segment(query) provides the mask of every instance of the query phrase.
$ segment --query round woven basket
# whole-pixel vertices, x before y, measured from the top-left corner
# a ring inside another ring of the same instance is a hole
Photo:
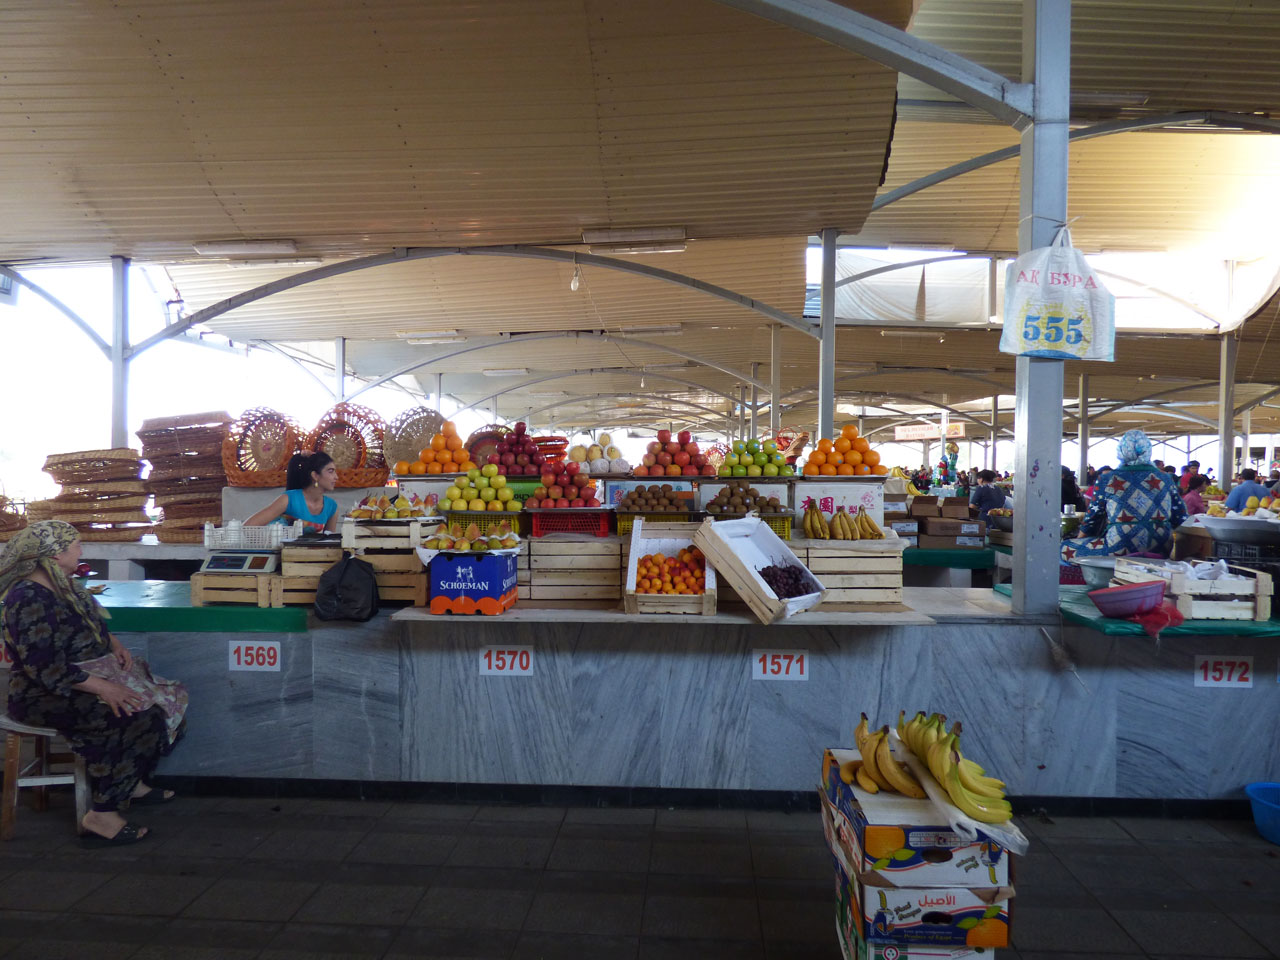
[[[386,424],[374,410],[354,404],[339,403],[325,414],[307,437],[306,450],[310,452],[324,452],[331,456],[339,472],[366,469],[385,469],[384,443]]]
[[[245,487],[279,487],[285,485],[289,459],[298,449],[301,432],[297,424],[289,417],[268,408],[254,408],[246,412],[231,425],[222,446],[222,462],[229,485]]]
[[[495,453],[497,444],[512,433],[511,428],[500,424],[491,424],[475,430],[467,439],[464,444],[464,449],[468,454],[471,460],[477,464],[484,463],[489,455]]]
[[[384,455],[388,464],[404,461],[412,462],[418,459],[420,451],[429,446],[432,437],[440,431],[444,418],[439,412],[423,407],[416,407],[401,413],[386,428],[384,443]]]

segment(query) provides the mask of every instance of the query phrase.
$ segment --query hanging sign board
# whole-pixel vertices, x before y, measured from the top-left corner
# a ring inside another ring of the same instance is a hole
[[[894,441],[936,440],[941,438],[940,424],[919,423],[898,426],[894,428]],[[965,435],[965,422],[948,422],[946,434],[948,439],[963,439]]]

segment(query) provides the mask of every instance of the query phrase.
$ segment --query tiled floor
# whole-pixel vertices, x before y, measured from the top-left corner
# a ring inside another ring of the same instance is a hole
[[[23,811],[15,840],[0,846],[0,957],[177,960],[272,958],[593,958],[697,958],[822,960],[840,956],[834,939],[831,870],[817,815],[729,811],[463,806],[351,801],[190,798],[135,818],[154,825],[154,839],[119,851],[82,851],[73,841],[66,807],[42,815]],[[1249,822],[1106,819],[1027,821],[1033,849],[1017,865],[1015,948],[997,954],[1034,960],[1136,957],[1280,957],[1280,849],[1258,838]]]

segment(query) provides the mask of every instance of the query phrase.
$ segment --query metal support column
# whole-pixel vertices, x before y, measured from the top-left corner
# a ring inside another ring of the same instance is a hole
[[[759,402],[757,385],[753,383],[750,390],[750,432],[749,436],[753,438],[758,437],[758,408]],[[753,380],[758,380],[758,371],[759,365],[756,361],[751,364],[751,373]]]
[[[1015,440],[1016,448],[1012,608],[1016,614],[1050,614],[1059,611],[1060,483],[1064,365],[1063,361],[1017,357],[1016,366]],[[1071,0],[1027,0],[1023,5],[1023,81],[1035,83],[1033,120],[1021,133],[1019,253],[1049,245],[1067,218]]]
[[[346,366],[346,338],[340,336],[335,338],[335,357],[334,362],[335,384],[335,396],[338,402],[345,402],[346,395],[345,388]]]
[[[1242,441],[1241,446],[1242,450],[1240,462],[1242,468],[1252,466],[1252,461],[1250,453],[1252,434],[1252,408],[1243,413],[1241,417]]]
[[[1218,485],[1224,492],[1229,490],[1235,473],[1234,466],[1234,390],[1238,340],[1229,333],[1221,338],[1219,385],[1219,434],[1220,456]]]
[[[1079,470],[1077,477],[1079,483],[1084,484],[1088,469],[1090,440],[1089,435],[1089,375],[1085,373],[1079,376],[1078,403],[1078,418]]]
[[[999,395],[991,397],[991,425],[990,464],[989,469],[996,470],[997,459],[996,452],[998,439],[999,419]]]
[[[130,448],[127,420],[129,348],[129,300],[128,287],[130,259],[114,255],[111,259],[112,265],[113,295],[113,318],[111,348],[112,383],[111,402],[111,447],[116,448]]]
[[[443,380],[443,373],[435,373],[435,384],[433,398],[435,409],[443,415],[443,412],[441,408],[443,396],[442,388]]]
[[[782,332],[781,325],[775,324],[771,326],[770,393],[770,436],[776,438],[781,430],[781,362]]]
[[[825,228],[821,231],[822,251],[819,365],[818,428],[818,438],[832,438],[834,426],[835,384],[835,277],[837,229]]]
[[[737,438],[743,440],[747,439],[746,434],[746,389],[745,385],[739,385]]]

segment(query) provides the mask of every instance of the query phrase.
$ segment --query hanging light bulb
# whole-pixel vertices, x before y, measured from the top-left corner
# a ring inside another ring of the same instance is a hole
[[[640,388],[643,389],[645,388],[645,378],[643,374],[642,375],[640,381]]]
[[[581,280],[581,271],[579,265],[575,264],[574,272],[571,279],[570,288],[572,292],[576,292],[579,288]]]

